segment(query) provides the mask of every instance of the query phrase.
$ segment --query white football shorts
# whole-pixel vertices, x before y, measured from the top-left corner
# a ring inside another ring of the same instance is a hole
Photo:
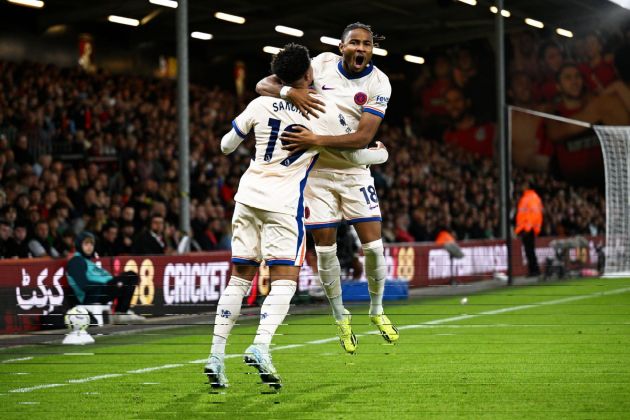
[[[373,221],[382,221],[381,214],[373,177],[367,172],[363,174],[346,174],[339,172],[321,171],[313,170],[309,175],[304,193],[305,199],[305,222],[307,230],[328,227],[336,227],[341,220],[345,220],[350,224]]]
[[[267,266],[280,265],[301,266],[304,260],[306,243],[304,221],[302,216],[292,216],[287,214],[267,211],[251,207],[237,202],[235,208],[232,223],[232,262],[237,264],[254,265],[258,266],[264,260]]]

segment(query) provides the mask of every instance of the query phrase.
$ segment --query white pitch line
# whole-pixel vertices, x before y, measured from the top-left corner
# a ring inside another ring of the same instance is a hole
[[[400,329],[428,328],[444,323],[470,319],[488,315],[493,315],[521,310],[534,308],[542,306],[553,305],[597,297],[624,293],[630,291],[630,287],[601,292],[584,295],[572,296],[533,304],[521,305],[473,314],[461,315],[429,321],[422,324],[405,325],[397,328]],[[9,391],[11,393],[25,393],[37,390],[56,387],[102,379],[115,376],[123,376],[126,374],[110,374],[81,379],[68,380],[67,383],[57,384],[46,384],[25,388],[14,389]],[[297,348],[315,344],[321,344],[338,340],[337,336],[325,339],[312,341],[301,344],[296,344],[278,347],[271,350],[274,351],[293,348]],[[149,372],[164,369],[180,367],[186,364],[171,364],[128,371],[127,374],[136,374]],[[206,363],[207,358],[186,362],[190,364],[195,364]],[[229,358],[240,357],[240,354],[231,354],[224,357]],[[375,331],[372,331],[358,336],[379,333]]]
[[[321,344],[322,344],[339,340],[339,338],[337,337],[330,337],[332,338],[328,338],[319,340],[310,341],[304,344],[314,345]]]
[[[51,388],[65,386],[68,384],[41,384],[43,385],[32,386],[34,387],[22,388],[15,389],[8,391],[11,393],[26,393],[41,389]]]
[[[158,370],[174,368],[184,366],[184,364],[169,364],[165,365],[145,368],[135,370],[127,371],[128,374],[137,374],[155,371]]]
[[[123,376],[123,374],[105,374],[103,375],[99,375],[91,377],[79,379],[76,379],[68,380],[68,383],[74,384],[78,383],[82,383],[94,381],[104,379],[116,377]]]
[[[32,357],[23,357],[21,358],[16,358],[4,360],[0,363],[11,363],[15,362],[32,360],[34,358]]]
[[[288,349],[300,347],[304,346],[306,344],[294,344],[290,345],[287,345],[274,348],[273,347],[273,351],[283,350]]]
[[[445,323],[469,319],[487,315],[495,315],[503,313],[516,311],[534,308],[542,306],[555,305],[580,300],[597,297],[624,293],[630,291],[630,288],[622,288],[604,292],[599,292],[587,295],[572,296],[533,304],[521,305],[482,312],[474,314],[469,314],[445,318],[426,322],[422,324],[406,325],[397,328],[400,329],[407,329],[424,328]]]

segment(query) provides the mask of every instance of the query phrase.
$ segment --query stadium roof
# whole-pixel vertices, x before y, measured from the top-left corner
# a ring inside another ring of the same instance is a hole
[[[220,54],[232,51],[250,49],[260,51],[264,45],[281,46],[294,40],[321,50],[320,36],[338,37],[345,24],[360,21],[371,24],[376,32],[388,36],[383,45],[392,54],[421,52],[428,47],[459,42],[476,38],[493,36],[494,30],[494,16],[488,8],[495,2],[479,0],[475,7],[456,0],[358,0],[314,1],[309,8],[301,1],[275,0],[189,0],[189,30],[211,33],[214,38],[205,44]],[[88,1],[82,0],[44,0],[45,6],[40,9],[20,7],[0,0],[0,27],[22,31],[26,30],[35,35],[42,35],[52,27],[73,33],[87,32],[94,34],[97,39],[120,40],[138,44],[148,43],[174,46],[175,30],[175,9],[152,4],[147,0]],[[630,12],[607,0],[505,0],[505,7],[512,14],[506,21],[506,32],[526,27],[524,19],[528,17],[545,23],[544,31],[554,31],[558,27],[579,33],[581,28],[600,27],[609,21],[617,23],[621,19],[630,18]],[[135,28],[115,24],[107,21],[109,14],[137,19],[146,22]],[[241,25],[218,20],[213,16],[217,10],[244,17],[247,21]],[[303,38],[296,38],[278,33],[274,29],[277,24],[304,30]]]

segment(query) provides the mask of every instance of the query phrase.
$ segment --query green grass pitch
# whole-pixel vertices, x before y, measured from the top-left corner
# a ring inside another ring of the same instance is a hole
[[[0,418],[247,418],[339,419],[470,418],[560,418],[575,419],[630,418],[630,279],[588,279],[500,289],[469,296],[467,305],[460,304],[460,297],[422,298],[385,306],[388,314],[401,329],[400,344],[387,345],[368,323],[366,306],[352,306],[354,330],[360,335],[357,355],[342,354],[330,315],[298,314],[289,316],[275,339],[274,362],[283,378],[284,388],[277,394],[261,383],[251,368],[244,365],[239,355],[253,339],[256,317],[251,317],[233,331],[227,351],[234,355],[226,363],[230,389],[213,394],[201,372],[211,338],[211,326],[194,326],[96,338],[97,344],[89,346],[42,345],[0,350]]]

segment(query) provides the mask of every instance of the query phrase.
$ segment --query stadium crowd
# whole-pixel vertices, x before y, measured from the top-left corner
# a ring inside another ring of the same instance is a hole
[[[73,252],[74,236],[85,229],[98,235],[97,251],[101,256],[137,253],[175,253],[182,234],[178,229],[179,209],[175,87],[172,81],[102,72],[86,73],[78,68],[63,69],[49,64],[0,62],[0,256],[7,258],[39,256],[66,257]],[[498,236],[498,172],[492,158],[495,133],[492,78],[481,76],[480,62],[485,62],[474,48],[461,48],[451,53],[437,53],[416,85],[419,107],[402,125],[389,125],[386,119],[377,137],[389,147],[390,161],[372,168],[380,198],[385,241],[433,241],[439,229],[450,229],[458,239],[492,238]],[[617,97],[622,105],[629,80],[627,70],[616,69],[611,54],[605,54],[603,38],[592,33],[571,44],[570,56],[575,65],[568,63],[569,52],[556,43],[536,39],[530,32],[513,35],[509,94],[512,103],[565,115],[576,115],[562,109],[585,109],[599,97]],[[190,86],[191,211],[193,250],[229,249],[230,222],[238,180],[251,158],[247,144],[227,158],[220,153],[219,141],[234,116],[251,97],[239,98],[224,89]],[[539,192],[545,207],[544,235],[602,234],[606,208],[601,188],[578,186],[564,180],[554,166],[557,145],[546,134],[527,139],[536,144],[534,155],[548,158],[542,165],[519,162],[519,149],[515,146],[514,186],[528,183]],[[571,77],[582,82],[577,99],[559,83],[570,67],[579,70]],[[625,35],[630,41],[630,30],[625,28]]]

